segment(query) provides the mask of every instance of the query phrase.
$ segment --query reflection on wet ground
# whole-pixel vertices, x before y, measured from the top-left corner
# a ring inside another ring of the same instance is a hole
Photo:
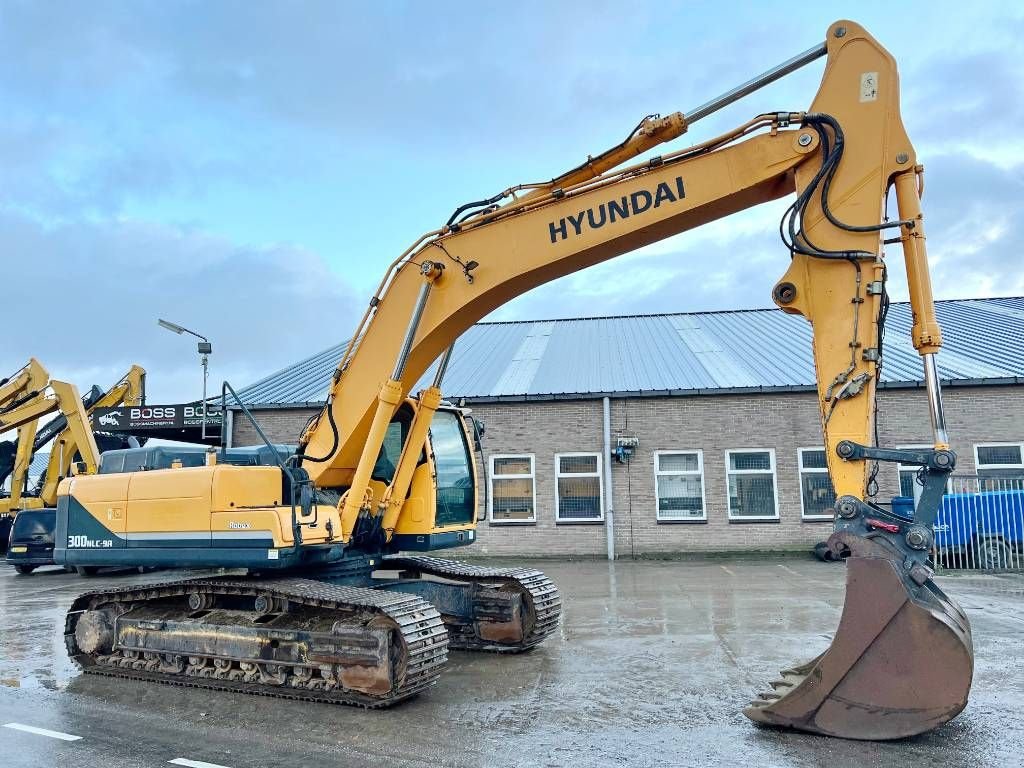
[[[55,571],[21,577],[0,568],[0,717],[86,736],[75,744],[76,765],[119,765],[166,763],[168,752],[191,744],[193,758],[230,766],[313,765],[575,766],[804,766],[915,765],[973,766],[1018,764],[1024,745],[1024,672],[1020,639],[1024,624],[1024,575],[961,575],[941,580],[943,589],[961,603],[973,624],[976,653],[975,685],[968,709],[945,728],[925,736],[890,744],[851,742],[757,729],[739,711],[777,670],[808,659],[825,649],[838,622],[843,596],[843,567],[808,560],[767,560],[538,563],[561,587],[566,608],[561,631],[533,653],[514,657],[455,653],[441,682],[427,694],[385,713],[81,676],[66,658],[62,639],[63,613],[73,596],[85,588],[167,579],[167,574],[103,576],[87,581]],[[10,765],[36,765],[40,755],[13,752]],[[9,743],[34,745],[40,737],[4,732]]]

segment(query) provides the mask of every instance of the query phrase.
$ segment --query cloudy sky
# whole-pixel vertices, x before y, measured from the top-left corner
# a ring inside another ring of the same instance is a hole
[[[1024,6],[1018,3],[752,3],[745,9],[726,3],[520,2],[514,3],[392,2],[0,2],[0,256],[5,333],[0,348],[0,376],[37,355],[55,376],[85,385],[111,383],[134,361],[148,368],[151,402],[198,397],[200,372],[193,342],[156,327],[158,316],[204,332],[214,343],[211,380],[243,385],[347,337],[386,265],[422,232],[438,227],[456,206],[519,182],[545,179],[618,142],[646,113],[686,110],[823,39],[829,23],[846,13],[865,25],[893,52],[901,66],[905,122],[928,172],[925,204],[936,293],[939,298],[1024,294],[1024,93]],[[754,210],[626,257],[540,288],[496,312],[497,319],[762,307],[788,260],[774,231],[784,204]],[[683,141],[699,141],[766,110],[806,108],[821,76],[821,62],[695,126]]]

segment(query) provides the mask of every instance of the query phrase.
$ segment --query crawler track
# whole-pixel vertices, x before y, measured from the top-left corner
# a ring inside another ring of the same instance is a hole
[[[526,568],[494,568],[427,556],[395,556],[384,559],[384,567],[422,576],[431,576],[460,583],[467,583],[493,587],[490,599],[486,590],[474,603],[477,621],[473,624],[447,623],[449,635],[449,647],[461,650],[515,653],[531,650],[557,629],[561,611],[561,598],[556,585],[539,570]],[[523,627],[522,638],[513,643],[495,641],[480,636],[480,627],[487,625],[490,618],[502,612],[501,592],[520,593],[526,613],[522,618]]]
[[[448,637],[440,615],[430,604],[415,596],[365,588],[338,586],[300,578],[260,579],[194,579],[89,592],[78,597],[66,617],[65,640],[70,658],[86,673],[262,695],[375,708],[387,707],[421,692],[436,682],[447,659]],[[259,654],[226,654],[231,634],[215,630],[227,626],[252,634],[246,647],[259,647]],[[97,642],[107,617],[114,617],[116,640]],[[203,624],[200,614],[234,617],[237,624],[222,621]],[[214,641],[193,640],[210,631],[217,636]],[[98,646],[88,653],[79,644]]]

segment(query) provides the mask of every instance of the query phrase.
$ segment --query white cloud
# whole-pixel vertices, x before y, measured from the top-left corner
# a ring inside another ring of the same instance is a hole
[[[150,392],[163,398],[185,399],[199,396],[200,371],[193,338],[170,334],[155,324],[161,316],[205,334],[213,343],[211,390],[219,391],[219,380],[229,377],[238,387],[346,337],[356,321],[356,301],[348,288],[317,255],[285,244],[250,249],[201,232],[137,221],[65,224],[48,228],[25,216],[0,213],[0,229],[4,234],[6,284],[25,287],[4,294],[7,341],[0,350],[0,370],[13,371],[32,355],[39,358],[56,378],[67,378],[82,386],[113,383],[133,362],[147,367]]]

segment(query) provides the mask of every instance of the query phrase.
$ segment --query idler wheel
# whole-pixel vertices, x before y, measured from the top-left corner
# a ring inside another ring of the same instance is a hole
[[[78,647],[85,653],[91,655],[110,653],[113,649],[115,637],[115,617],[111,611],[103,609],[86,611],[78,620],[75,630],[75,641]]]

